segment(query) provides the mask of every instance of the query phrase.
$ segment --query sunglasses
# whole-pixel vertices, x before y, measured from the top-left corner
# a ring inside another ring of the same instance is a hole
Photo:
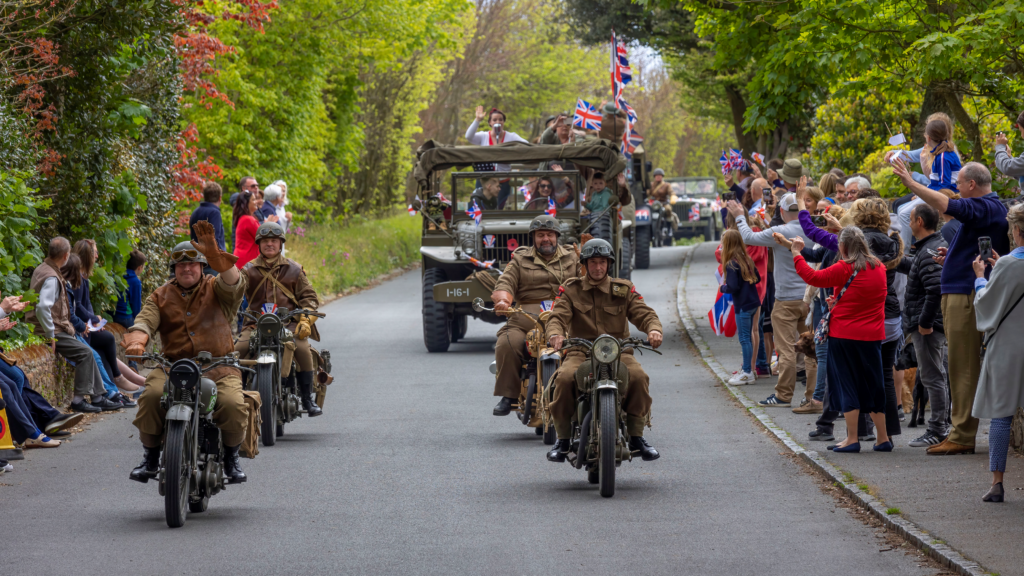
[[[176,263],[181,262],[183,258],[187,257],[191,260],[197,259],[199,254],[197,250],[181,250],[172,252],[171,257],[172,262]]]
[[[552,186],[547,184],[542,184],[537,187],[540,189],[552,189]]]

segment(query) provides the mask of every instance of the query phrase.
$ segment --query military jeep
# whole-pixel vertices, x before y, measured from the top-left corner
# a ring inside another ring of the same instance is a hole
[[[611,188],[616,192],[615,176],[625,168],[625,161],[615,146],[606,141],[594,140],[574,147],[509,143],[496,146],[444,146],[428,140],[418,151],[414,174],[422,201],[415,205],[423,219],[421,246],[422,266],[422,306],[424,343],[429,352],[443,352],[466,335],[470,317],[494,324],[505,323],[506,318],[485,310],[474,311],[473,300],[479,297],[491,307],[490,295],[498,278],[516,248],[531,245],[529,226],[534,217],[549,212],[559,220],[561,228],[560,244],[577,244],[583,232],[609,240],[616,249],[617,262],[622,262],[622,226],[616,206],[600,214],[581,215],[581,203],[591,174],[597,169],[604,172]],[[557,189],[552,196],[558,200],[554,206],[536,193],[535,183],[542,178],[550,178]],[[559,160],[575,168],[559,171],[548,169],[548,161]]]

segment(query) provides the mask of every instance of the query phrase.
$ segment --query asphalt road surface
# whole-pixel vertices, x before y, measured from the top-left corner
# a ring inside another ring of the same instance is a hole
[[[542,440],[513,417],[491,416],[493,376],[488,372],[496,326],[471,321],[466,340],[443,354],[427,354],[422,341],[418,271],[327,306],[318,326],[333,357],[336,380],[329,390],[324,417],[291,423],[275,448],[262,447],[257,459],[241,461],[250,481],[213,497],[208,512],[190,515],[183,529],[167,529],[155,482],[144,485],[127,480],[142,455],[131,413],[110,415],[56,450],[36,450],[0,479],[0,562],[3,574],[493,574],[525,575],[558,574],[888,575],[935,574],[898,549],[887,551],[873,530],[844,510],[734,403],[687,348],[674,308],[682,248],[655,249],[651,269],[634,273],[637,288],[660,315],[667,331],[662,356],[647,354],[639,358],[651,377],[654,428],[646,436],[663,456],[656,462],[625,462],[618,471],[616,496],[604,500],[582,471],[546,461]]]

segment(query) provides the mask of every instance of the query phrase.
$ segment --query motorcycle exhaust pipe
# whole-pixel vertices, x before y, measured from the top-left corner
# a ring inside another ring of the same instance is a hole
[[[332,383],[334,378],[332,375],[325,371],[319,371],[316,376],[318,383],[322,385],[328,385]]]

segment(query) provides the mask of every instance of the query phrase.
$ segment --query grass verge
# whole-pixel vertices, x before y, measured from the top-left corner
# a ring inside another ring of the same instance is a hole
[[[377,220],[364,220],[344,225],[333,223],[310,225],[300,234],[289,234],[287,244],[287,256],[303,266],[308,277],[321,296],[338,293],[348,288],[364,286],[375,278],[396,268],[408,265],[419,259],[421,219],[402,214]]]

